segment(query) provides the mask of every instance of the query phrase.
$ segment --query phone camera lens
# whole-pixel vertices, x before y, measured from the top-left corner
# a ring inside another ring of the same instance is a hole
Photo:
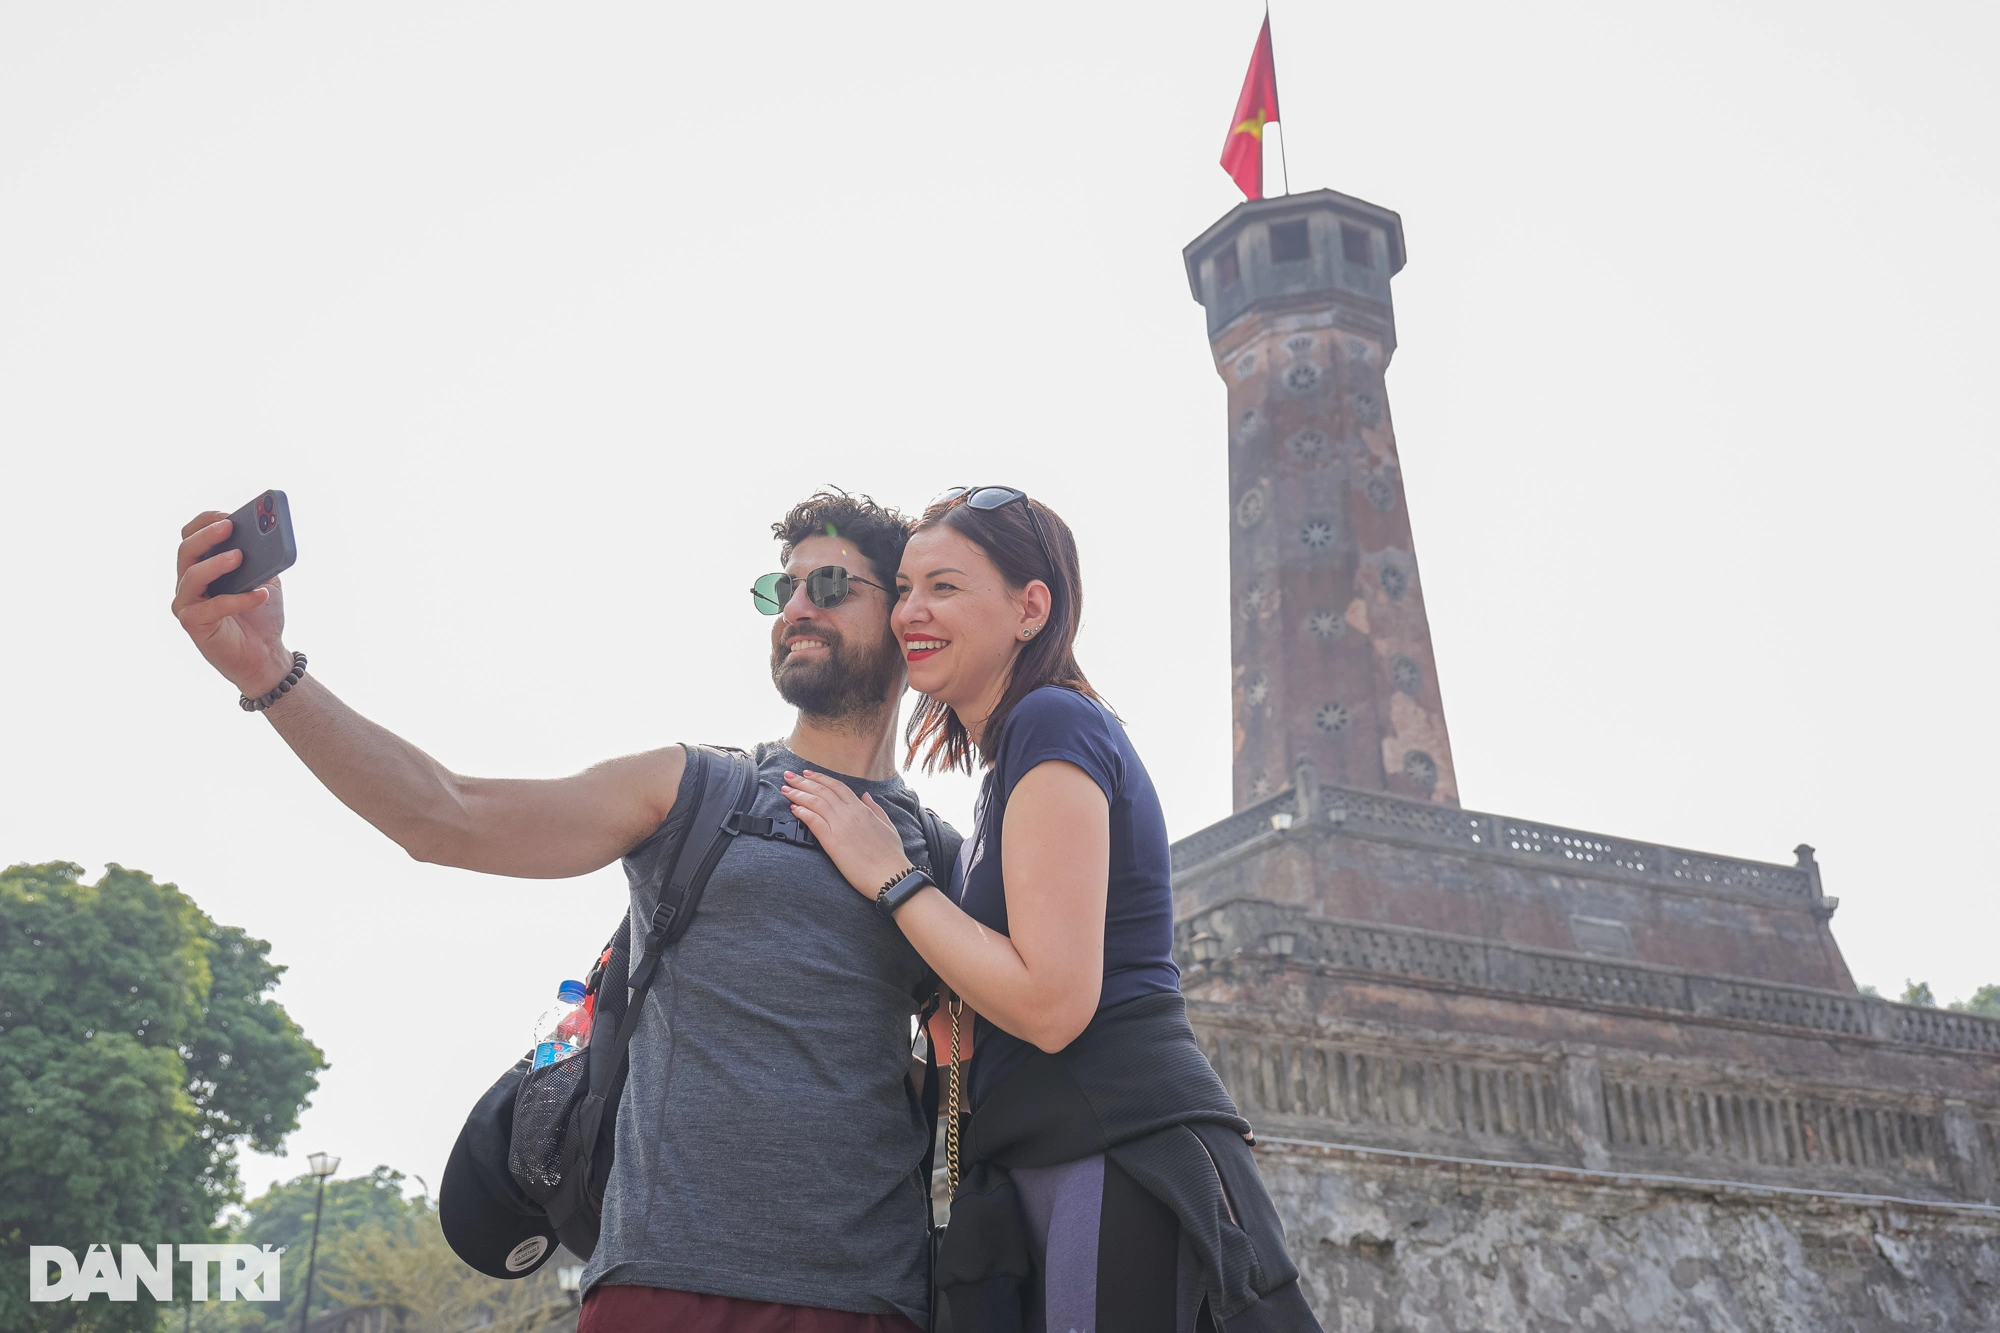
[[[270,497],[267,495],[260,498],[257,505],[256,516],[260,533],[268,534],[275,528],[277,521],[273,506]]]

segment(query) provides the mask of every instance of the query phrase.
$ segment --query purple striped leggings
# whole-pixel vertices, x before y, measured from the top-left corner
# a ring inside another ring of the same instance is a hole
[[[1031,1297],[1028,1333],[1176,1333],[1176,1266],[1180,1227],[1172,1211],[1133,1181],[1118,1165],[1100,1154],[1055,1166],[1013,1169],[1011,1173],[1021,1200],[1038,1276]]]

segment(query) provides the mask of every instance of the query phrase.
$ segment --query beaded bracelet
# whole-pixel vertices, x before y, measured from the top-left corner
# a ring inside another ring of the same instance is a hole
[[[294,651],[292,671],[272,689],[255,699],[245,695],[239,698],[240,707],[245,711],[264,711],[270,708],[302,678],[307,666],[307,657],[303,652]]]

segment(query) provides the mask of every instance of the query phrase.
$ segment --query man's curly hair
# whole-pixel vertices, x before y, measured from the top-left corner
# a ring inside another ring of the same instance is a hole
[[[878,504],[868,495],[855,496],[836,488],[825,488],[794,506],[771,530],[781,544],[781,560],[788,560],[798,545],[808,538],[830,535],[852,543],[869,562],[879,583],[892,589],[899,564],[915,521],[898,511]]]

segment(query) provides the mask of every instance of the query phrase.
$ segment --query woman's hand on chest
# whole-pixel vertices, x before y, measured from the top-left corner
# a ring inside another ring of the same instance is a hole
[[[801,773],[786,772],[783,792],[795,815],[811,830],[842,874],[855,890],[870,900],[911,865],[900,833],[886,811],[867,794],[858,796],[844,782],[808,771]]]

